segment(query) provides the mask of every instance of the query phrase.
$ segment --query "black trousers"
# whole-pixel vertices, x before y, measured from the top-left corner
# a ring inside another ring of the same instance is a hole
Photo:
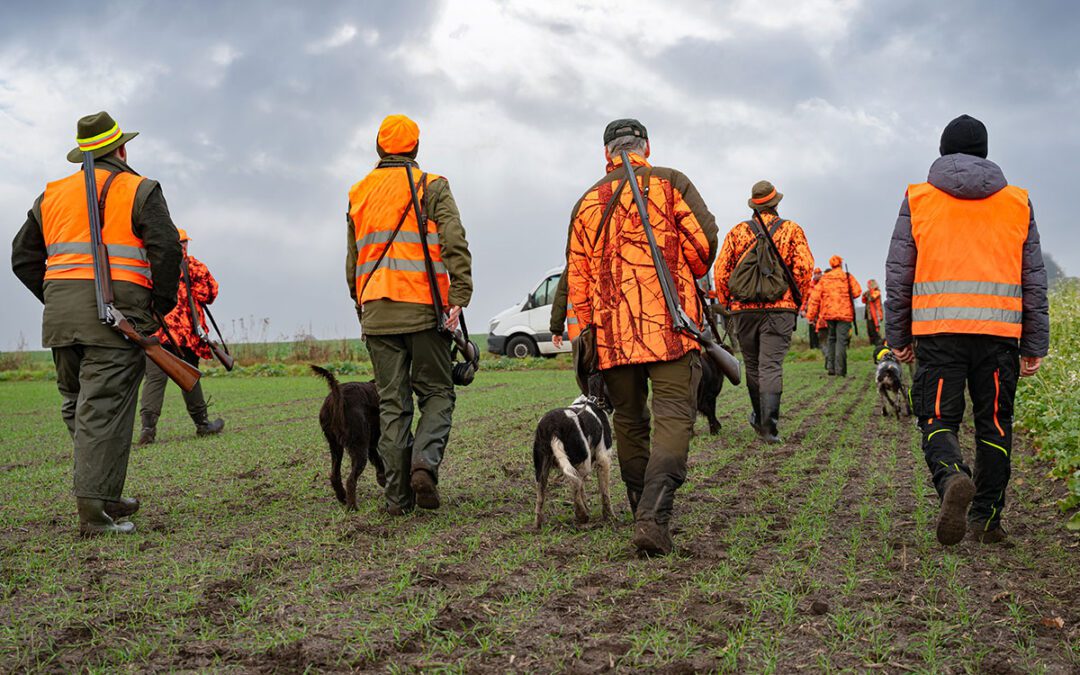
[[[912,405],[922,431],[924,456],[939,495],[943,494],[945,484],[952,475],[963,472],[974,478],[976,494],[969,513],[969,520],[980,528],[991,530],[998,527],[1005,502],[1005,492],[1011,473],[1012,430],[1013,408],[1019,371],[1019,350],[1015,340],[981,335],[940,335],[920,338],[916,341],[917,367],[911,392]],[[964,461],[958,435],[966,407],[965,388],[972,403],[975,432],[974,473]]]

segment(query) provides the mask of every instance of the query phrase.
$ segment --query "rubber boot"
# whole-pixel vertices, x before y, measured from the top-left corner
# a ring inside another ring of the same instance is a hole
[[[758,388],[747,382],[747,386],[752,406],[752,411],[750,415],[749,422],[754,431],[760,435],[761,431],[762,412],[760,402],[760,394]]]
[[[106,514],[115,520],[123,518],[129,517],[138,511],[140,507],[139,499],[133,498],[122,497],[117,500],[109,500],[105,501],[104,510]]]
[[[778,434],[778,423],[780,412],[781,393],[768,393],[761,395],[761,410],[764,417],[762,424],[759,427],[759,434],[763,441],[770,444],[776,444],[782,442]]]
[[[156,438],[156,426],[158,415],[144,412],[141,417],[142,419],[142,426],[137,444],[139,447],[155,443]]]
[[[199,437],[218,434],[223,431],[225,424],[224,420],[220,418],[210,421],[205,410],[199,413],[191,415],[196,426],[196,433]]]
[[[412,471],[410,482],[410,486],[415,495],[416,505],[422,508],[432,510],[438,509],[441,504],[436,484],[433,476],[429,471],[422,469],[417,469]]]
[[[77,507],[79,518],[79,531],[82,536],[88,537],[106,534],[129,534],[135,531],[135,525],[129,521],[117,524],[105,511],[106,500],[86,498],[77,498]]]

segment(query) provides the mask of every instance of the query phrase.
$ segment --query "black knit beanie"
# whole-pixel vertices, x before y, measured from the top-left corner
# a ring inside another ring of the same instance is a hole
[[[952,154],[961,153],[986,158],[988,153],[988,135],[985,125],[980,121],[964,113],[950,122],[945,128],[941,137],[939,150],[942,156]]]

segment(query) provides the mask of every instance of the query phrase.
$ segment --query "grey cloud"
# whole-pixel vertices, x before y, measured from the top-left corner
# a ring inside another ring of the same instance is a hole
[[[469,323],[478,331],[492,314],[520,297],[544,270],[560,263],[570,207],[604,169],[599,136],[608,119],[632,115],[649,124],[656,162],[682,168],[696,182],[721,223],[730,225],[745,217],[745,197],[753,181],[768,176],[785,191],[784,214],[805,224],[815,255],[843,254],[858,278],[879,277],[891,226],[907,183],[923,181],[944,123],[963,111],[981,118],[989,125],[991,153],[1011,180],[1031,190],[1044,241],[1068,272],[1080,271],[1080,237],[1070,225],[1071,193],[1080,133],[1074,121],[1080,98],[1078,60],[1072,53],[1080,10],[1067,3],[956,3],[863,3],[851,14],[847,28],[823,44],[808,25],[770,31],[722,21],[730,36],[689,39],[651,56],[628,50],[619,69],[567,68],[535,91],[514,76],[462,85],[439,68],[419,75],[404,68],[398,54],[429,42],[437,24],[458,32],[463,47],[491,26],[438,21],[462,6],[429,2],[381,3],[318,2],[288,7],[259,3],[5,3],[0,9],[0,58],[26,54],[18,66],[32,73],[102,58],[115,64],[156,65],[156,76],[113,111],[123,124],[144,133],[130,148],[134,168],[161,180],[176,221],[193,231],[193,254],[206,261],[222,281],[218,318],[271,318],[270,338],[308,329],[332,338],[358,334],[343,277],[345,191],[375,162],[371,143],[382,115],[404,111],[425,123],[457,114],[463,119],[447,138],[423,136],[420,161],[450,178],[473,247],[477,287]],[[5,322],[0,328],[0,349],[12,347],[21,331],[36,347],[40,307],[9,273],[0,273]],[[46,180],[25,186],[0,167],[0,202],[8,241]],[[674,89],[675,101],[640,90],[635,103],[597,101],[597,87],[621,82],[633,93],[636,72],[657,75]],[[525,18],[553,49],[590,39],[574,20],[572,6],[564,19]],[[0,72],[0,124],[29,125],[4,89],[5,74]],[[359,34],[341,46],[313,50],[349,23]],[[78,116],[102,107],[93,100],[71,100],[71,130]],[[93,43],[85,45],[85,25],[109,15]],[[460,111],[488,110],[501,121],[495,128]],[[237,55],[227,66],[214,63],[214,51],[226,47]],[[700,10],[696,2],[684,7],[722,19],[727,6]],[[611,35],[612,40],[648,38],[648,22],[640,35]],[[380,37],[373,43],[362,34],[374,28]]]

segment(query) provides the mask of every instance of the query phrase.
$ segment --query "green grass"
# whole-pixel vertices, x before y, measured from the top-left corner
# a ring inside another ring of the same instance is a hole
[[[1039,454],[1054,465],[1052,475],[1067,482],[1068,494],[1059,504],[1062,512],[1072,512],[1067,524],[1070,529],[1080,531],[1080,281],[1073,279],[1059,284],[1051,294],[1051,350],[1037,377],[1021,379],[1017,397],[1018,422],[1033,433]]]
[[[619,475],[612,490],[618,521],[575,527],[565,484],[556,481],[542,532],[533,532],[532,432],[540,414],[575,397],[574,377],[564,370],[481,371],[474,386],[461,390],[441,484],[445,508],[393,520],[379,512],[380,497],[370,469],[361,477],[359,512],[346,513],[333,498],[327,480],[328,456],[316,419],[326,385],[311,376],[211,378],[205,386],[228,425],[223,436],[196,440],[176,390],[170,389],[155,446],[132,450],[127,492],[144,499],[136,536],[114,539],[79,540],[70,489],[70,443],[59,417],[59,396],[50,382],[0,383],[0,670],[382,670],[404,672],[658,670],[754,672],[899,670],[976,672],[1009,666],[1024,671],[1066,672],[1079,668],[1077,540],[1046,518],[1047,482],[1039,465],[1017,462],[1006,520],[1018,543],[1013,549],[967,543],[943,551],[933,539],[936,505],[912,423],[878,417],[866,347],[852,355],[851,378],[826,378],[813,354],[794,355],[786,368],[782,446],[763,447],[746,424],[745,388],[727,388],[720,397],[721,436],[707,436],[703,419],[692,443],[690,474],[676,501],[676,555],[642,560],[628,546],[632,531]],[[593,516],[600,516],[594,477],[586,487]],[[1064,617],[1064,630],[1041,626],[1047,616]],[[560,359],[538,363],[565,369]]]

